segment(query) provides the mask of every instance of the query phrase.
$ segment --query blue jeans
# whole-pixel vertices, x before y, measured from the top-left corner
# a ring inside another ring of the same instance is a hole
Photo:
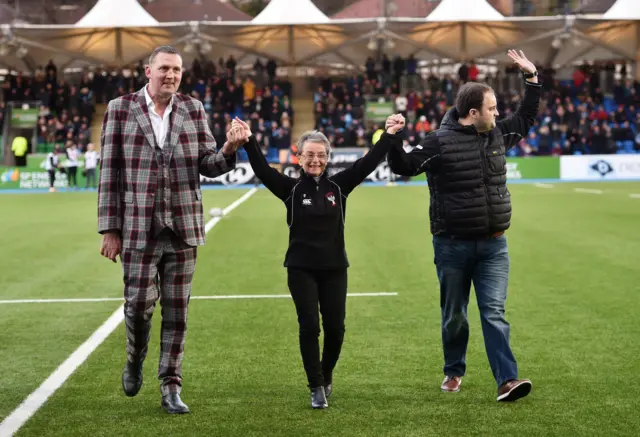
[[[444,236],[433,236],[436,271],[440,284],[440,297],[442,320],[442,337],[444,357],[444,374],[451,376],[464,376],[466,369],[465,359],[469,335],[467,312],[471,285],[473,282],[480,314],[486,352],[495,379],[499,387],[505,382],[517,378],[518,368],[509,343],[510,327],[504,316],[507,293],[509,266],[509,259],[506,236],[475,239],[460,239]]]

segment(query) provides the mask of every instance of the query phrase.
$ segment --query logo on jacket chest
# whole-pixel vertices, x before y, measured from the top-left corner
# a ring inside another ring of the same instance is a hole
[[[333,192],[329,192],[325,194],[325,197],[331,206],[333,207],[337,206],[336,199],[336,198]],[[312,206],[313,204],[312,198],[305,193],[303,193],[302,196],[302,202],[301,202],[303,206]]]
[[[302,198],[302,205],[305,206],[312,206],[312,199],[308,197],[306,193],[303,193]]]
[[[335,207],[336,205],[334,192],[330,192],[325,195],[325,196],[327,200],[331,203],[331,205]]]

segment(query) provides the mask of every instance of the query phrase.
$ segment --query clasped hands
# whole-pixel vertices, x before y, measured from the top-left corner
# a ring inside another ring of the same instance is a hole
[[[385,124],[385,129],[387,133],[395,135],[405,127],[405,117],[401,114],[395,114],[388,117]]]
[[[231,128],[227,132],[226,136],[227,140],[224,145],[223,150],[235,153],[237,149],[246,143],[252,134],[250,128],[247,123],[243,121],[237,117],[232,120]]]

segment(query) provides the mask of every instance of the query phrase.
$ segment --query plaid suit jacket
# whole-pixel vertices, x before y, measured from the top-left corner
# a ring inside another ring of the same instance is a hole
[[[98,191],[98,232],[102,234],[107,231],[117,230],[121,232],[123,248],[143,249],[151,239],[154,204],[158,179],[164,174],[156,159],[154,131],[149,117],[143,89],[110,101],[104,117],[101,135],[101,167]],[[204,221],[199,174],[212,178],[222,175],[235,167],[236,156],[225,158],[221,151],[216,153],[216,143],[209,128],[202,102],[185,95],[175,94],[170,117],[169,140],[169,180],[165,183],[171,190],[171,206],[174,219],[174,230],[189,245],[201,245],[205,243]]]

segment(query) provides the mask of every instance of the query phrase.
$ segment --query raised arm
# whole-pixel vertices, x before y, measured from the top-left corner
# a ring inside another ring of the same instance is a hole
[[[504,139],[504,143],[507,150],[516,145],[520,140],[528,135],[529,130],[535,122],[539,109],[539,103],[541,92],[541,85],[539,82],[535,65],[528,60],[521,50],[519,54],[513,50],[509,50],[509,56],[515,62],[524,74],[526,81],[524,98],[514,114],[496,123],[502,132]]]
[[[391,171],[397,174],[407,176],[415,176],[427,171],[432,172],[438,172],[441,160],[440,157],[439,143],[435,134],[429,133],[411,152],[407,153],[401,144],[393,147],[389,150],[388,157],[388,161]]]
[[[296,182],[296,180],[282,174],[274,168],[269,165],[260,148],[255,137],[251,132],[249,126],[243,121],[236,118],[233,122],[232,130],[228,133],[234,136],[234,131],[241,130],[244,138],[249,138],[244,143],[244,147],[249,159],[250,164],[253,169],[256,176],[264,185],[269,190],[277,197],[283,201],[287,199]]]
[[[343,195],[347,196],[355,188],[366,179],[367,176],[373,172],[392,147],[402,147],[402,138],[396,134],[404,127],[405,123],[404,117],[399,114],[388,117],[386,124],[386,131],[370,151],[363,157],[357,160],[349,167],[331,177],[332,181],[339,185]]]
[[[199,115],[198,119],[200,125],[198,130],[199,150],[199,173],[210,178],[214,178],[222,175],[235,168],[236,162],[236,148],[226,143],[220,151],[216,151],[216,142],[210,130],[204,109],[201,102],[197,101]]]

